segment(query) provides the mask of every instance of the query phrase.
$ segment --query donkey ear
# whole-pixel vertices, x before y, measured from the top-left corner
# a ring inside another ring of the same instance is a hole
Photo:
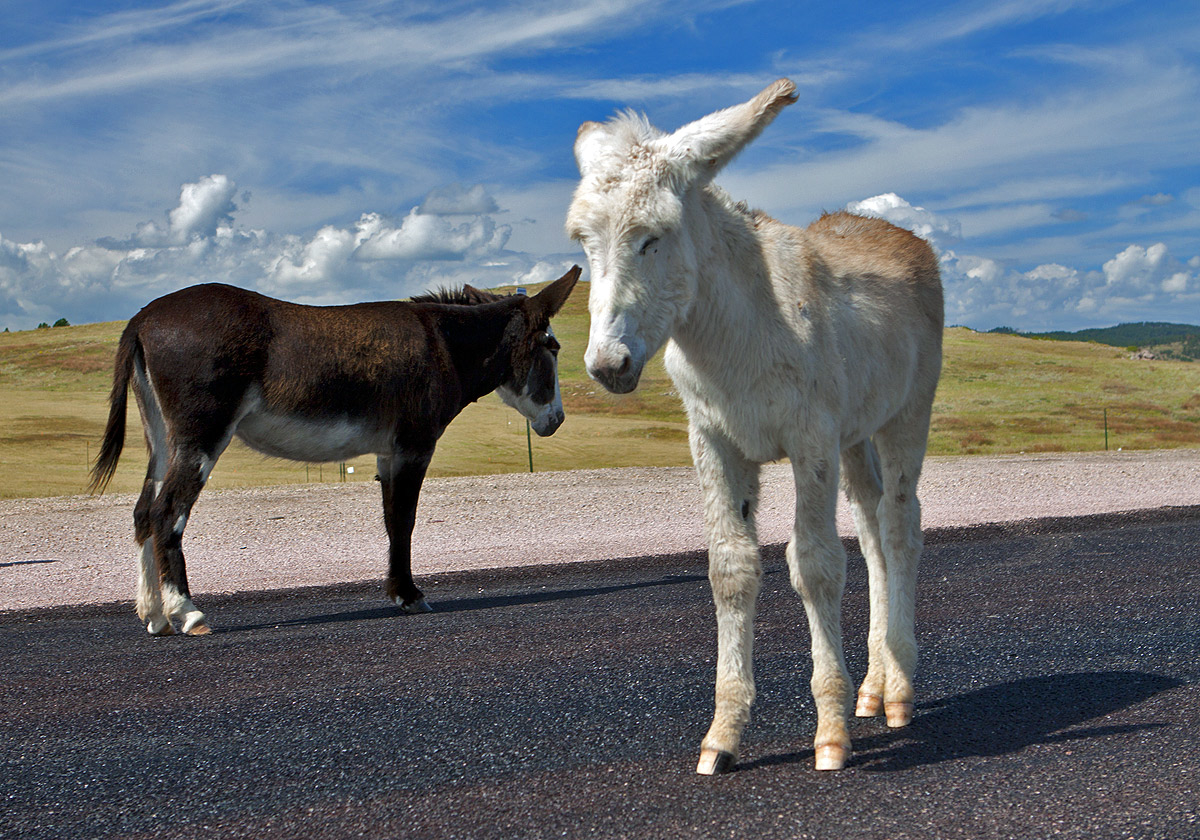
[[[541,310],[547,320],[553,317],[563,306],[574,287],[581,273],[581,266],[575,265],[565,274],[538,293],[531,299],[531,303]]]
[[[575,158],[581,175],[586,175],[600,155],[609,134],[601,123],[589,121],[583,123],[578,130],[574,148]]]
[[[778,80],[747,102],[715,112],[684,126],[660,141],[664,150],[682,170],[687,182],[710,179],[771,123],[780,110],[796,101],[795,86],[788,78]]]
[[[479,289],[469,284],[464,284],[463,289],[463,293],[471,303],[476,304],[493,302],[502,299],[503,296],[498,294]]]

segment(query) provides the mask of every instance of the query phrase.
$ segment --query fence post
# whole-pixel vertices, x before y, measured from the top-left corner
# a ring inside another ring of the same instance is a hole
[[[531,425],[529,420],[527,418],[527,444],[529,467],[530,474],[534,472],[531,438]]]
[[[1103,412],[1104,420],[1104,431],[1105,447],[1105,451],[1109,451],[1109,439],[1107,417],[1107,408],[1104,408]]]

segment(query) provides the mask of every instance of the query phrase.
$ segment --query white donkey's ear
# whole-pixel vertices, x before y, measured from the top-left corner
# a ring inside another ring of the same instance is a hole
[[[682,169],[681,174],[687,182],[710,179],[769,125],[781,109],[797,100],[795,84],[786,78],[776,81],[747,102],[715,112],[686,125],[659,141],[660,146],[674,163]]]
[[[586,176],[608,143],[608,132],[603,124],[590,121],[583,123],[578,130],[574,148],[574,152],[577,164],[581,174]]]

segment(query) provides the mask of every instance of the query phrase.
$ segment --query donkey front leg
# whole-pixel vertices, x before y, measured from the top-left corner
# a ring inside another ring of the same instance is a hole
[[[742,734],[756,694],[753,673],[753,626],[762,573],[754,518],[759,495],[759,469],[725,439],[692,428],[690,435],[693,455],[703,494],[705,528],[709,549],[709,577],[717,619],[718,645],[714,719],[702,743],[697,773],[707,775],[728,772],[736,763]]]
[[[381,456],[376,459],[381,484],[385,525],[389,540],[389,570],[386,585],[387,596],[405,612],[412,614],[433,611],[416,585],[411,574],[411,542],[420,490],[432,455],[431,451],[417,454],[397,452],[390,456]]]
[[[836,510],[838,465],[837,449],[825,458],[793,457],[793,469],[796,486],[796,527],[786,550],[792,585],[803,599],[811,634],[813,667],[811,686],[817,712],[817,728],[814,742],[816,770],[840,770],[851,755],[846,714],[852,687],[844,659],[841,631],[841,602],[846,578],[846,555],[836,529]]]

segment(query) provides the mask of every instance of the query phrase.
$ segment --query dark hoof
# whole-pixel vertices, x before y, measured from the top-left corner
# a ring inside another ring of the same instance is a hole
[[[728,773],[734,769],[736,762],[736,756],[726,751],[720,751],[712,749],[704,749],[701,754],[696,773],[703,775],[714,775]]]

